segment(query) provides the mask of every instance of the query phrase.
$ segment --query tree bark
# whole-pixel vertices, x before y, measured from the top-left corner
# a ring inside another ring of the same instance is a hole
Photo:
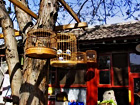
[[[3,0],[0,0],[0,24],[1,24],[4,37],[6,49],[6,59],[8,66],[8,67],[10,78],[12,92],[13,102],[14,104],[18,104],[19,100],[19,91],[21,86],[22,80],[22,76],[20,66],[18,54],[17,48],[17,44],[16,40],[14,36],[15,36],[15,34],[12,21],[11,20],[8,13],[7,12],[5,8],[5,6],[3,2]]]
[[[15,10],[16,16],[19,26],[20,31],[23,38],[23,46],[24,52],[23,53],[24,61],[23,65],[24,63],[23,67],[23,71],[25,71],[27,68],[28,61],[28,57],[26,57],[25,53],[24,53],[26,48],[24,44],[25,44],[26,39],[27,35],[26,37],[27,32],[32,28],[32,26],[27,24],[31,22],[32,22],[31,17],[30,15],[29,15],[25,12],[19,8],[15,6]],[[26,4],[26,0],[20,0],[22,1],[19,0],[18,1],[27,7],[28,7],[27,2]],[[26,26],[26,31],[25,29]]]
[[[41,0],[39,12],[39,17],[35,26],[34,25],[34,29],[41,28],[53,30],[54,28],[55,23],[57,18],[58,4],[56,1],[58,0]]]
[[[24,67],[23,83],[21,87],[21,91],[20,105],[47,105],[48,97],[48,79],[49,79],[48,75],[49,71],[47,69],[49,65],[49,60],[45,59],[46,60],[38,59],[26,58],[28,59]],[[56,1],[57,0],[41,0],[39,13],[39,17],[36,24],[30,29],[34,29],[41,28],[53,30],[54,28],[55,22],[57,17],[57,13],[58,5]],[[29,30],[28,30],[24,33],[26,34]],[[21,29],[23,29],[22,27]],[[21,19],[21,16],[20,17]],[[26,46],[25,47],[26,49]]]
[[[26,38],[26,33],[27,32],[29,32],[27,31],[31,28],[29,25],[26,31],[25,33],[24,31],[23,33],[25,27],[27,24],[28,23],[32,21],[31,18],[31,16],[30,16],[22,10],[19,8],[15,6],[15,10],[16,16],[19,26],[21,33],[22,31],[23,40],[27,39]],[[28,7],[27,2],[26,4],[26,0],[17,0],[21,2],[19,3],[21,3],[27,7]]]
[[[49,58],[48,60],[34,59],[25,57],[24,64],[24,70],[23,79],[22,77],[19,60],[18,56],[17,45],[14,35],[14,31],[12,22],[9,16],[6,11],[5,7],[3,3],[3,0],[0,0],[0,22],[4,36],[6,48],[6,54],[10,77],[12,91],[13,99],[14,103],[17,104],[24,105],[47,105],[48,92],[48,82],[49,76],[48,78],[49,72]],[[26,35],[29,30],[32,29],[42,28],[52,30],[54,29],[55,22],[57,18],[57,13],[58,7],[57,0],[41,0],[39,13],[39,17],[35,26],[31,27],[28,27],[25,31],[25,26],[31,21],[31,17],[19,8],[15,7],[16,15],[17,19],[19,23],[20,31],[21,31],[23,36],[23,40],[26,41]],[[25,2],[25,0],[21,0],[22,3],[27,6]]]

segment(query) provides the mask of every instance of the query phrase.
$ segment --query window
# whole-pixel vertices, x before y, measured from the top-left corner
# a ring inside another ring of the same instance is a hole
[[[99,65],[98,63],[99,75],[99,84],[103,84],[100,86],[104,85],[117,86],[128,86],[128,53],[112,53],[112,55],[110,54],[104,55],[100,55],[98,59]]]
[[[99,59],[99,67],[100,71],[102,69],[110,69],[110,56],[100,56]]]
[[[140,78],[135,78],[134,81],[134,92],[135,94],[138,93],[140,94],[139,91],[140,93]]]
[[[129,58],[130,56],[130,68],[132,73],[140,73],[140,55],[134,53],[130,53]]]
[[[134,105],[139,105],[140,103],[140,96],[139,98],[140,92],[140,78],[135,78],[134,81]]]
[[[98,66],[99,64],[98,69],[100,70],[99,75],[100,79],[99,77],[99,83],[102,84],[110,84],[110,66],[111,68],[110,63],[110,56],[109,55],[105,55],[103,56],[99,56],[99,60],[98,58],[99,63]]]
[[[100,75],[99,73],[100,77],[100,84],[110,84],[110,71],[100,71]]]
[[[127,53],[116,53],[112,55],[113,70],[113,75],[114,85],[117,86],[127,86],[128,84],[128,60]]]

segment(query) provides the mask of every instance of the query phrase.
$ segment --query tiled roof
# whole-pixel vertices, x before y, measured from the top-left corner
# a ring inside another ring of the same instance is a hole
[[[72,32],[74,32],[77,36],[79,39],[80,40],[93,40],[100,39],[113,38],[120,37],[129,36],[133,36],[140,35],[140,21],[136,21],[136,22],[123,23],[119,24],[105,25],[97,26],[93,26],[95,27],[85,29],[85,31],[81,29],[72,30]]]

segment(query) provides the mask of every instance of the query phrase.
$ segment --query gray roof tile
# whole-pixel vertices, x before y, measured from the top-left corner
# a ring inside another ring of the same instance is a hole
[[[100,39],[111,38],[122,37],[127,36],[131,36],[140,35],[140,21],[134,21],[136,22],[123,23],[119,24],[103,25],[99,26],[95,26],[91,28],[86,28],[84,32],[83,29],[73,29],[72,32],[74,32],[79,39],[80,40],[93,40]]]

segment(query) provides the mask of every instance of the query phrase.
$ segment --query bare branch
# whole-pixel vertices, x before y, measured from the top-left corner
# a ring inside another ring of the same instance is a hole
[[[85,0],[85,1],[81,6],[78,12],[77,13],[78,17],[80,13],[80,12],[88,0]],[[69,22],[70,23],[71,23],[73,19]]]
[[[107,16],[106,11],[106,5],[105,0],[103,0],[104,8],[105,16],[104,14],[105,18],[104,16],[105,25],[107,23],[106,16]]]

